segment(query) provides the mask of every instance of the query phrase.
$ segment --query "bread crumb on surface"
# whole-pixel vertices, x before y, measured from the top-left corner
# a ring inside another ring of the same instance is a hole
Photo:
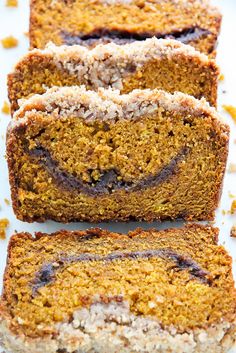
[[[6,218],[2,218],[4,219],[0,219],[0,239],[5,239],[6,237],[6,228],[7,228],[9,224],[9,220]]]
[[[229,190],[228,194],[230,198],[236,198],[236,195],[231,193]]]
[[[1,111],[2,111],[2,113],[6,114],[10,114],[10,106],[8,102],[6,101],[4,101]]]
[[[236,238],[236,225],[233,225],[231,229],[230,236]]]
[[[230,163],[229,165],[228,172],[231,173],[236,173],[236,164]]]
[[[18,5],[18,0],[6,0],[6,6],[11,7],[17,7]]]
[[[219,81],[223,81],[225,78],[224,74],[221,73],[219,77]]]
[[[229,113],[235,122],[236,122],[236,107],[235,107],[231,105],[223,105],[224,110]]]
[[[236,200],[233,200],[231,206],[231,214],[235,214],[236,212]]]
[[[15,37],[11,36],[7,36],[9,37],[6,37],[1,40],[2,46],[6,49],[8,49],[13,48],[18,46],[18,41]]]
[[[10,205],[10,201],[6,198],[5,197],[4,201],[6,205]]]

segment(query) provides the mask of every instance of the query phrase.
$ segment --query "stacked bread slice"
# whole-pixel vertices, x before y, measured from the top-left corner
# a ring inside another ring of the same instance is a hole
[[[54,220],[59,222],[146,221],[165,220],[212,221],[220,199],[228,153],[229,129],[222,121],[216,110],[219,70],[214,59],[222,14],[206,0],[31,0],[30,37],[31,50],[17,64],[8,79],[9,98],[13,115],[7,131],[7,156],[13,207],[16,217],[25,222]],[[236,296],[232,273],[232,261],[225,249],[217,244],[218,229],[196,224],[164,231],[139,229],[126,235],[94,229],[72,232],[61,231],[51,235],[38,233],[34,236],[27,233],[18,234],[11,239],[0,309],[0,337],[4,347],[14,353],[155,353],[225,353],[232,347],[236,336]]]
[[[14,236],[10,242],[8,262],[4,282],[5,286],[0,311],[0,335],[5,347],[11,352],[32,353],[81,352],[88,353],[92,352],[105,353],[115,352],[156,353],[168,352],[183,353],[200,353],[227,352],[234,342],[235,336],[235,313],[236,309],[235,292],[231,269],[232,263],[224,248],[216,244],[218,234],[217,230],[211,227],[197,225],[162,231],[153,230],[143,231],[139,229],[126,235],[94,229],[72,232],[61,231],[51,235],[38,233],[34,237],[28,233],[21,233]]]

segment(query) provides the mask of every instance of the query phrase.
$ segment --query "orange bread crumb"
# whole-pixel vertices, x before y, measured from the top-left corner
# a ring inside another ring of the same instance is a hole
[[[235,107],[231,105],[223,105],[224,110],[228,112],[231,116],[236,123],[236,107]]]
[[[4,101],[4,103],[1,112],[2,110],[2,113],[6,114],[10,114],[10,106],[8,102]]]
[[[235,214],[236,212],[236,200],[233,200],[231,206],[231,214]]]
[[[18,41],[15,37],[11,36],[9,36],[1,40],[2,44],[2,46],[6,49],[8,49],[13,48],[18,46]]]
[[[7,228],[9,224],[9,220],[5,218],[1,219],[0,220],[0,239],[5,239],[6,235],[6,228]]]
[[[10,201],[6,198],[5,197],[4,202],[7,204],[5,205],[10,205]]]
[[[236,195],[235,195],[230,192],[228,194],[230,198],[236,198]]]
[[[17,7],[18,5],[18,0],[6,0],[6,6],[11,7]]]
[[[222,81],[226,78],[225,77],[224,74],[221,73],[219,77],[219,80]]]

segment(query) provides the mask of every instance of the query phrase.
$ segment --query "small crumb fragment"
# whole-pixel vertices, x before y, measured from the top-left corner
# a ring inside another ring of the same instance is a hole
[[[0,239],[5,239],[6,237],[6,228],[7,228],[9,224],[9,220],[6,218],[2,218],[4,219],[0,219]]]
[[[236,122],[236,107],[235,107],[231,105],[223,105],[224,110],[229,113],[235,122]]]
[[[10,201],[6,198],[5,197],[4,202],[7,203],[5,204],[9,206],[10,205]]]
[[[29,37],[29,32],[24,32],[23,34],[27,37]]]
[[[236,225],[233,225],[231,229],[230,236],[236,238]]]
[[[18,0],[6,0],[6,6],[11,7],[17,7],[18,5]]]
[[[226,215],[227,213],[227,211],[226,210],[222,210],[222,215]]]
[[[1,40],[2,46],[6,49],[8,49],[13,48],[18,46],[18,41],[15,37],[11,36],[9,36]]]
[[[2,111],[2,113],[6,114],[10,114],[10,106],[8,102],[6,101],[4,101],[1,111]]]
[[[223,81],[225,78],[224,74],[221,73],[219,77],[219,81]]]
[[[236,213],[236,200],[233,200],[231,206],[231,211],[230,209],[231,214],[232,214]]]
[[[230,163],[228,171],[230,173],[236,173],[236,164]]]
[[[236,195],[232,194],[229,190],[228,194],[230,198],[236,198]]]

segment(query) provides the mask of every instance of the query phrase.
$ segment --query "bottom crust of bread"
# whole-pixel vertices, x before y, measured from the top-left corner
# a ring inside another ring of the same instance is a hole
[[[63,323],[57,324],[55,328],[57,334],[45,337],[37,338],[33,339],[23,335],[18,335],[12,332],[9,327],[9,322],[7,318],[3,319],[0,323],[0,337],[3,347],[13,353],[73,353],[150,353],[154,352],[171,353],[222,353],[227,352],[234,344],[236,337],[236,322],[232,323],[224,321],[210,326],[205,329],[200,328],[196,328],[187,332],[179,332],[173,327],[164,328],[156,321],[147,317],[136,316],[130,312],[128,303],[124,302],[119,303],[115,302],[111,302],[107,304],[96,302],[89,309],[85,308],[74,313],[72,322]]]

